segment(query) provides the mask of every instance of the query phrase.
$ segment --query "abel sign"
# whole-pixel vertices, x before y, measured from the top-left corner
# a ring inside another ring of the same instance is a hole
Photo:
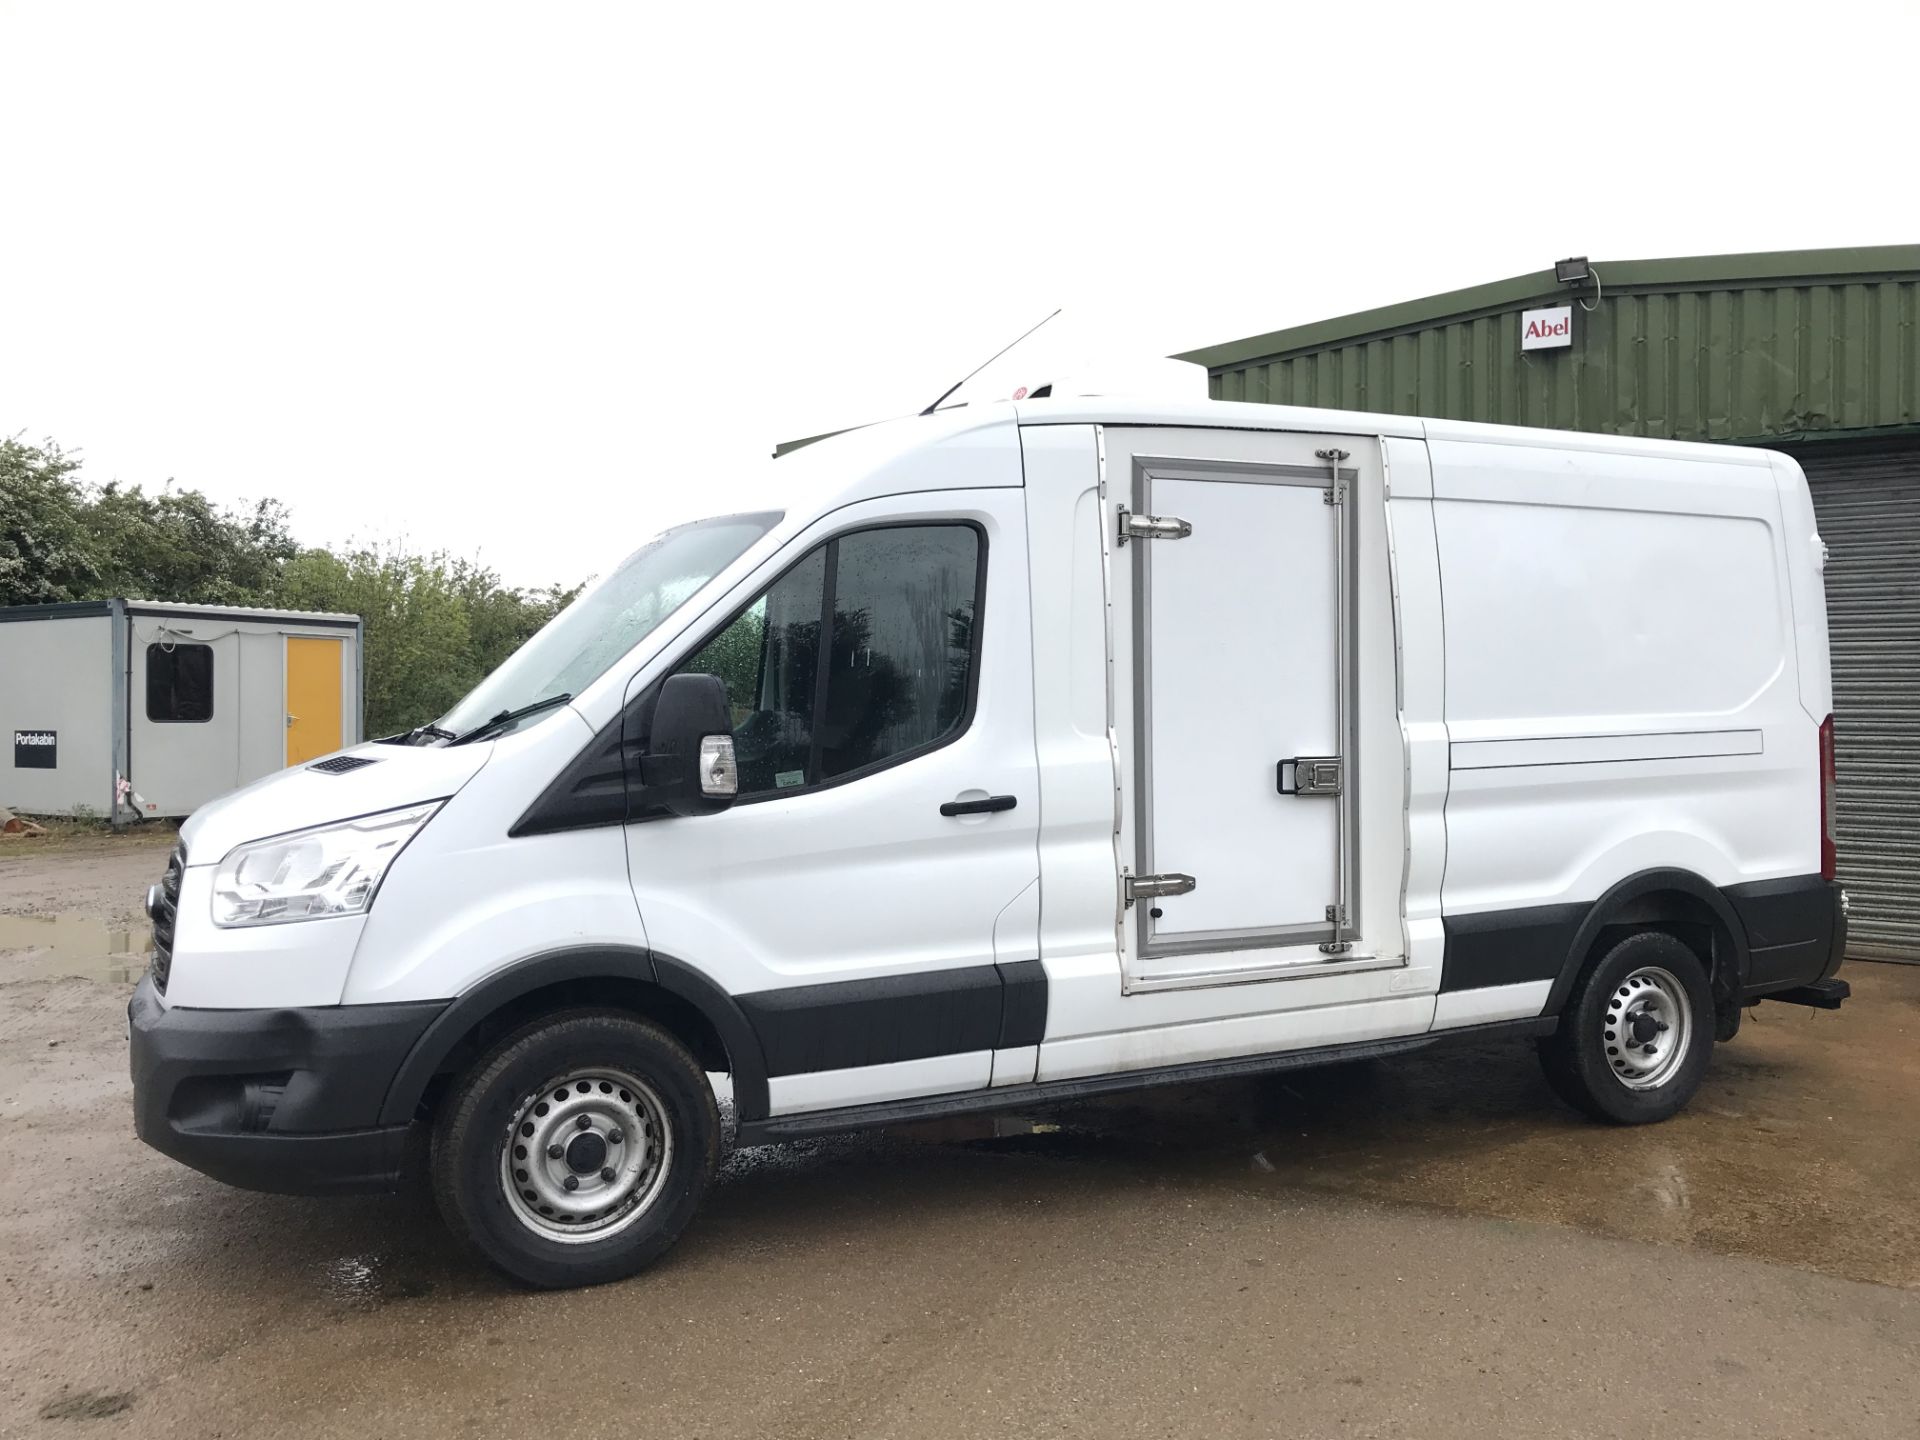
[[[1568,348],[1572,342],[1572,307],[1568,305],[1524,311],[1521,318],[1521,351],[1527,351],[1551,348]]]

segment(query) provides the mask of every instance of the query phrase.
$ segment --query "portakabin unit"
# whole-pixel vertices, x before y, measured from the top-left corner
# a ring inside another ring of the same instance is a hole
[[[286,767],[324,755],[362,739],[362,621],[353,615],[117,599],[0,608],[0,730],[11,743],[0,779],[0,803],[25,814],[182,818],[206,801]]]

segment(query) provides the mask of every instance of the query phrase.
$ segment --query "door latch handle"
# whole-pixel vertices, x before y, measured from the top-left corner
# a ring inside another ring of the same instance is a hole
[[[1276,766],[1276,787],[1279,794],[1289,796],[1339,796],[1344,788],[1344,760],[1339,756],[1322,757],[1301,756],[1279,761]]]
[[[996,795],[974,800],[956,800],[943,803],[939,808],[940,815],[948,817],[999,812],[1014,809],[1017,804],[1017,797],[1010,795]]]

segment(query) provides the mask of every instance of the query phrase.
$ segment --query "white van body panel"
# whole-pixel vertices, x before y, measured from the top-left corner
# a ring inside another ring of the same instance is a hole
[[[626,875],[625,855],[617,830],[603,827],[515,837],[507,833],[531,800],[524,777],[558,772],[593,736],[578,713],[565,707],[548,722],[489,741],[436,751],[393,747],[396,769],[414,755],[491,755],[487,762],[393,861],[356,949],[340,1004],[371,1004],[448,998],[462,994],[516,963],[570,948],[602,946],[644,951],[648,939]],[[374,772],[352,771],[344,780]]]
[[[1548,1001],[1552,986],[1549,979],[1453,991],[1438,996],[1433,1021],[1435,1031],[1538,1016]]]
[[[328,774],[303,766],[270,775],[203,805],[181,826],[180,837],[192,867],[215,865],[238,845],[259,839],[451,796],[461,790],[488,762],[493,752],[488,745],[426,750],[368,743],[343,752],[375,762],[342,774]]]
[[[1800,697],[1805,714],[1817,724],[1833,711],[1829,639],[1823,579],[1828,549],[1819,534],[1809,489],[1800,465],[1790,457],[1776,453],[1768,455],[1778,492],[1782,518],[1782,538],[1791,588]]]
[[[1117,924],[1120,916],[1118,763],[1109,719],[1108,628],[1104,572],[1105,503],[1101,495],[1099,436],[1092,424],[1022,427],[1030,552],[1058,556],[1058,564],[1033,566],[1030,582],[1033,620],[1034,704],[1040,807],[1039,855],[1041,872],[1040,949],[1050,981],[1049,1035],[1070,1034],[1084,1007],[1066,997],[1078,988],[1074,976],[1103,995],[1118,986]]]
[[[1445,613],[1446,719],[1452,748],[1444,908],[1452,915],[1594,898],[1637,871],[1678,866],[1718,886],[1818,870],[1817,737],[1798,692],[1793,606],[1778,494],[1765,454],[1697,447],[1678,459],[1535,444],[1508,438],[1429,441]]]
[[[772,1077],[769,1083],[771,1115],[776,1117],[816,1111],[980,1089],[991,1084],[993,1052],[973,1052],[890,1063]]]
[[[1036,961],[1041,953],[1040,923],[1041,915],[1039,874],[1002,911],[994,926],[994,950],[996,964],[1009,965],[1024,961]],[[1038,1044],[995,1047],[992,1058],[990,1083],[996,1086],[1030,1083],[1037,1077]]]
[[[1426,445],[1414,439],[1386,438],[1386,522],[1392,570],[1397,728],[1404,774],[1405,843],[1401,914],[1410,989],[1423,986],[1429,973],[1437,985],[1446,951],[1441,889],[1447,858],[1446,806],[1449,791],[1450,743],[1444,712],[1446,682],[1442,594],[1432,510],[1432,472]],[[1392,765],[1390,757],[1374,763]]]

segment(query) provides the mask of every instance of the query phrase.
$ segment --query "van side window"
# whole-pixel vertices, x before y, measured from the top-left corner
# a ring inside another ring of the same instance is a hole
[[[742,796],[803,786],[812,782],[811,758],[826,551],[815,550],[781,578],[681,668],[683,672],[718,675],[726,684],[732,713]]]
[[[882,527],[837,537],[801,560],[682,667],[684,672],[714,674],[725,680],[732,708],[743,799],[836,781],[920,753],[960,734],[969,719],[978,659],[977,628],[985,548],[979,531],[966,523]]]
[[[213,716],[213,650],[209,645],[182,643],[171,644],[153,643],[146,648],[146,712],[148,721],[166,723],[205,723]]]
[[[927,746],[955,730],[967,710],[971,687],[980,544],[977,532],[965,525],[883,528],[846,536],[833,543],[837,553],[833,590],[830,668],[823,710],[815,730],[822,779],[835,778]]]

